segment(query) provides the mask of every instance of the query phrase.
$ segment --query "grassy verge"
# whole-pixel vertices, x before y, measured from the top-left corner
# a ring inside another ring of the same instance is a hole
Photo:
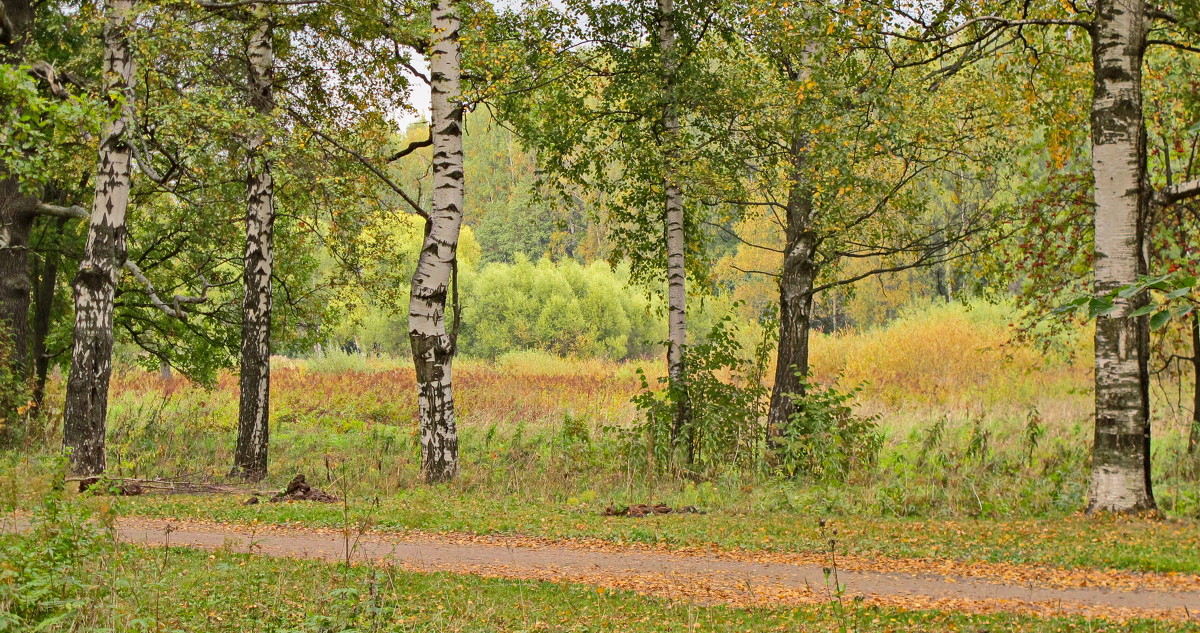
[[[1082,631],[1165,632],[1197,630],[1188,624],[1138,621],[1121,623],[1075,618],[1046,619],[1011,615],[974,615],[937,612],[907,612],[850,604],[781,609],[741,609],[683,603],[581,586],[527,581],[492,580],[444,573],[413,573],[382,566],[353,566],[260,557],[226,551],[213,552],[175,548],[168,550],[113,545],[102,537],[87,537],[68,530],[66,536],[0,537],[5,559],[0,578],[0,622],[15,630],[210,631],[314,631],[528,632],[773,631]]]
[[[1105,568],[1160,572],[1200,573],[1200,523],[1193,521],[1156,521],[1132,518],[1064,516],[1052,518],[1015,520],[971,519],[892,519],[843,517],[831,520],[847,553],[898,557],[947,558],[971,562],[1010,562],[1074,568]],[[777,511],[739,514],[716,511],[705,515],[649,516],[641,519],[602,516],[600,506],[589,505],[561,508],[530,505],[514,499],[483,499],[476,497],[447,497],[438,490],[416,490],[380,500],[377,506],[352,505],[350,521],[368,520],[375,530],[419,530],[484,534],[510,534],[554,538],[594,538],[620,543],[656,544],[671,547],[713,546],[761,551],[822,551],[827,545],[813,515]],[[329,527],[343,527],[347,519],[342,506],[297,503],[240,505],[241,498],[217,497],[147,496],[125,501],[124,513],[153,517]]]

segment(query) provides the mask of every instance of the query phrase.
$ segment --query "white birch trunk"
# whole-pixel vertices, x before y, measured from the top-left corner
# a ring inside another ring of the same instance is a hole
[[[240,372],[239,422],[233,474],[251,480],[261,480],[267,473],[269,437],[270,341],[272,310],[273,231],[275,217],[272,161],[265,152],[269,139],[267,129],[258,129],[247,146],[247,183],[246,246],[243,264],[244,293]],[[270,127],[269,118],[275,106],[273,89],[274,69],[273,19],[264,15],[255,23],[247,48],[249,64],[248,79],[252,106],[263,128]]]
[[[1149,190],[1146,167],[1146,134],[1142,105],[1142,63],[1148,22],[1144,0],[1098,0],[1093,38],[1094,90],[1092,109],[1093,170],[1095,181],[1095,290],[1099,295],[1135,282],[1146,270],[1144,226]],[[1097,318],[1095,338],[1095,376],[1096,422],[1088,512],[1131,512],[1155,508],[1150,479],[1150,436],[1148,382],[1148,326],[1145,318],[1131,318],[1129,314],[1148,299],[1143,295],[1127,300],[1117,300],[1115,313]]]
[[[64,411],[64,445],[71,450],[70,462],[72,472],[83,475],[99,474],[105,470],[105,437],[108,390],[112,364],[114,295],[125,253],[126,215],[130,192],[132,151],[128,135],[132,133],[135,66],[128,38],[132,15],[132,0],[107,0],[105,6],[103,78],[105,94],[118,95],[123,100],[113,119],[104,125],[99,148],[99,167],[85,250],[74,284],[75,318],[72,358]]]
[[[668,375],[671,387],[679,399],[672,429],[672,440],[677,444],[685,442],[688,462],[692,462],[692,449],[686,381],[685,350],[687,336],[684,201],[678,175],[680,132],[676,87],[678,64],[676,22],[673,0],[658,0],[659,20],[658,46],[660,50],[664,85],[662,124],[665,143],[664,149],[665,239],[667,255],[668,309]]]
[[[461,102],[459,33],[461,21],[457,11],[457,0],[434,0],[432,10],[432,50],[430,58],[431,100],[431,135],[433,146],[433,178],[432,209],[426,223],[425,237],[411,285],[409,317],[410,338],[416,371],[422,448],[421,478],[430,483],[452,480],[458,473],[458,443],[452,387],[452,364],[455,342],[446,325],[447,300],[456,267],[456,251],[462,219],[464,196],[464,178],[462,140],[463,111]]]

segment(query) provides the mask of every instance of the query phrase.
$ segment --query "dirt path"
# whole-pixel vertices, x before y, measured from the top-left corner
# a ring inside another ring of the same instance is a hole
[[[442,571],[492,577],[583,583],[605,588],[631,590],[650,595],[740,606],[778,606],[825,602],[835,598],[823,564],[758,560],[717,553],[673,553],[634,548],[489,537],[472,539],[430,534],[367,535],[348,539],[336,531],[270,528],[134,519],[119,522],[118,538],[129,543],[230,549],[260,555],[342,561],[349,557],[353,562],[396,565],[414,571]],[[837,569],[837,580],[844,588],[843,600],[862,599],[866,604],[913,609],[931,608],[972,612],[1017,612],[1039,615],[1075,614],[1118,619],[1147,618],[1200,621],[1200,588],[1171,589],[1171,585],[1187,586],[1193,583],[1162,582],[1170,575],[1146,575],[1146,587],[1124,582],[1119,588],[1091,586],[1050,587],[1024,582],[1004,582],[995,578],[887,571],[887,561],[880,561],[870,569]],[[17,522],[16,530],[27,529],[27,523]]]

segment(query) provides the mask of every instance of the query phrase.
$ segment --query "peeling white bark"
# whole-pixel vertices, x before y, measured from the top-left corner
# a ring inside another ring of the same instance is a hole
[[[252,137],[247,148],[248,173],[247,180],[246,247],[243,264],[244,290],[240,377],[239,426],[233,474],[252,480],[261,480],[267,473],[269,434],[270,356],[270,339],[272,308],[273,226],[275,218],[272,162],[265,152],[269,139],[267,130],[259,129]],[[268,118],[275,107],[273,86],[274,70],[273,19],[262,15],[254,26],[247,48],[249,63],[248,81],[252,106],[260,117]]]
[[[1146,166],[1146,133],[1142,107],[1142,65],[1148,21],[1144,0],[1098,0],[1093,35],[1094,92],[1092,107],[1092,154],[1095,183],[1095,290],[1099,295],[1133,283],[1146,271],[1144,220],[1150,195]],[[1148,299],[1142,294],[1129,300],[1118,299],[1114,313],[1097,318],[1095,345],[1096,424],[1088,511],[1131,512],[1154,509],[1150,478],[1150,434],[1147,360],[1149,340],[1145,318],[1130,318],[1129,314]]]
[[[430,483],[452,480],[458,473],[458,443],[452,385],[452,363],[456,344],[446,326],[446,304],[456,265],[456,251],[462,219],[464,196],[460,49],[459,40],[460,20],[457,0],[434,0],[432,11],[432,45],[430,58],[431,102],[431,135],[433,147],[433,179],[432,208],[426,223],[426,234],[412,281],[408,324],[417,379],[422,450],[421,478]]]
[[[71,472],[83,475],[99,474],[105,470],[105,436],[108,390],[112,364],[114,294],[120,269],[125,259],[126,212],[130,193],[132,152],[129,135],[132,131],[135,66],[128,38],[132,15],[132,0],[107,0],[105,6],[103,78],[105,94],[120,95],[122,101],[115,117],[104,126],[99,149],[99,167],[85,251],[74,284],[76,314],[72,355],[64,412],[64,446],[71,450]]]

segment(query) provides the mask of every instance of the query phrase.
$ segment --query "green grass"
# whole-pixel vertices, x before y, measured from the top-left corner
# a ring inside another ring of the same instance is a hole
[[[412,573],[385,566],[354,566],[254,556],[235,552],[115,546],[101,538],[73,551],[70,538],[0,537],[0,546],[7,555],[0,578],[0,608],[13,630],[173,631],[313,631],[529,632],[774,631],[1034,631],[1155,632],[1196,631],[1195,625],[1141,621],[1118,623],[1076,617],[1047,619],[1012,615],[972,615],[925,611],[908,612],[851,604],[841,610],[832,604],[780,609],[746,609],[699,605],[580,586],[532,581],[494,580],[444,573]],[[48,551],[55,564],[45,563]]]
[[[848,383],[872,381],[860,395],[865,412],[878,414],[884,441],[876,459],[854,465],[844,478],[778,477],[761,465],[717,466],[689,476],[656,467],[648,456],[646,436],[630,432],[636,413],[629,399],[640,389],[632,365],[515,354],[493,363],[470,361],[455,365],[461,477],[451,485],[430,489],[420,483],[414,376],[408,361],[345,357],[330,365],[303,361],[278,362],[272,380],[271,478],[262,487],[278,489],[297,473],[364,508],[377,497],[376,528],[601,538],[614,541],[775,550],[820,550],[817,519],[830,519],[840,526],[842,544],[854,553],[1200,574],[1200,455],[1188,455],[1178,402],[1191,394],[1156,388],[1156,412],[1176,412],[1155,418],[1153,474],[1157,499],[1169,522],[1083,517],[1090,465],[1090,371],[1066,357],[1049,357],[1032,347],[1008,344],[1007,314],[1003,309],[944,307],[908,316],[885,328],[821,337],[814,342],[814,363],[826,376],[842,371]],[[230,469],[237,414],[236,377],[224,373],[213,390],[129,369],[114,376],[109,413],[109,474],[126,477],[221,480]],[[52,383],[46,410],[26,426],[22,446],[0,452],[0,508],[32,508],[49,485],[55,471],[46,461],[60,446],[62,383]],[[126,511],[150,516],[338,525],[342,511],[322,506],[240,506],[240,498],[147,497],[127,501]],[[661,502],[706,508],[708,515],[632,520],[599,516],[607,505]]]
[[[1106,568],[1161,572],[1200,573],[1200,521],[1156,521],[1133,518],[1066,516],[1049,519],[908,519],[846,516],[831,520],[839,532],[840,546],[851,554],[946,558],[972,562],[1010,562],[1072,568]],[[619,543],[660,544],[677,547],[711,545],[759,551],[820,551],[827,547],[814,514],[769,510],[735,513],[717,510],[705,515],[652,516],[639,519],[600,516],[604,504],[590,503],[564,507],[535,506],[518,499],[493,499],[474,496],[447,496],[446,491],[418,489],[382,498],[376,508],[360,500],[351,508],[351,522],[368,518],[373,530],[417,530],[538,536],[554,538],[596,538]],[[341,506],[296,503],[243,506],[240,498],[218,497],[146,496],[123,501],[124,512],[148,517],[214,520],[242,523],[341,527],[347,522]]]

